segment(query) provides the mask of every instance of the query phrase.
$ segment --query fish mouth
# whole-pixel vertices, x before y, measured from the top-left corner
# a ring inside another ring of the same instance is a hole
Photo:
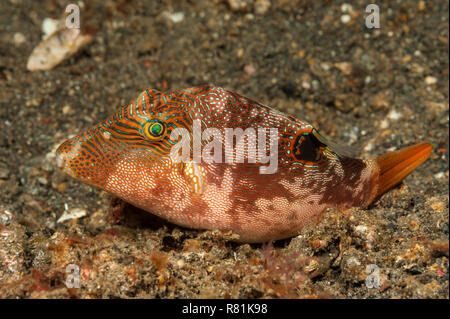
[[[77,160],[78,154],[74,152],[73,141],[74,138],[70,138],[64,142],[58,147],[56,151],[55,162],[56,166],[66,174],[77,179],[81,178],[73,171],[71,167],[71,162]]]
[[[83,138],[83,134],[69,139],[62,143],[56,150],[55,162],[56,166],[66,174],[82,182],[98,187],[102,187],[105,183],[105,179],[107,176],[105,174],[104,159],[100,156],[89,151],[89,149],[85,146],[87,141]]]

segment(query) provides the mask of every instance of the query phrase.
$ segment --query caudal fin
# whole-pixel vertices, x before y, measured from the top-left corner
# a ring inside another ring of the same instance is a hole
[[[422,143],[411,146],[379,156],[376,160],[380,170],[379,169],[378,189],[376,197],[378,197],[399,183],[415,169],[419,166],[431,155],[433,147],[430,143]]]

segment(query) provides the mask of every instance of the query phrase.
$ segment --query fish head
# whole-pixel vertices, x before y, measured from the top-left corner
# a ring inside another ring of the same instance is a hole
[[[56,160],[57,166],[69,175],[80,181],[95,186],[111,193],[138,206],[152,198],[156,198],[164,193],[172,192],[169,182],[177,172],[170,154],[171,149],[178,139],[174,137],[173,131],[185,124],[186,114],[178,110],[174,111],[172,107],[166,103],[164,94],[156,90],[145,90],[140,94],[135,102],[124,107],[112,116],[83,133],[69,139],[58,147]]]

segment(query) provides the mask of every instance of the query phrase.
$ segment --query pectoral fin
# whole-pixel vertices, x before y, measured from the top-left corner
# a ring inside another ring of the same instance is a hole
[[[188,183],[191,192],[196,195],[200,195],[203,193],[205,186],[205,172],[203,167],[193,161],[188,162],[180,164],[180,173]]]

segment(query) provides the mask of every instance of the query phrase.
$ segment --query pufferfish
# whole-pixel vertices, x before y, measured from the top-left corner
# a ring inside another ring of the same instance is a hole
[[[241,242],[264,242],[282,239],[297,235],[308,225],[316,223],[327,208],[347,209],[353,207],[366,207],[385,192],[399,183],[430,156],[433,147],[428,143],[422,143],[391,152],[374,159],[359,159],[351,157],[344,149],[325,139],[313,126],[238,94],[216,86],[203,86],[165,93],[152,89],[143,91],[134,102],[124,107],[120,111],[85,132],[66,141],[57,150],[56,163],[64,172],[78,180],[106,191],[133,205],[178,225],[189,228],[230,231],[238,235]]]

